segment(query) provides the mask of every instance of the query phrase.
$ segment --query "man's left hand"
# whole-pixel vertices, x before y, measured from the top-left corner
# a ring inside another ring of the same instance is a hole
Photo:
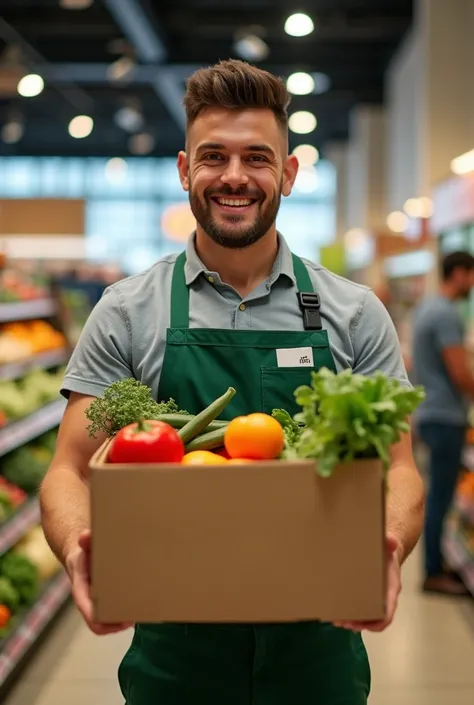
[[[334,622],[335,626],[357,632],[365,631],[380,632],[384,631],[392,622],[397,608],[399,595],[401,590],[401,546],[398,540],[392,535],[387,535],[386,539],[387,559],[387,586],[386,615],[383,620],[370,622]]]

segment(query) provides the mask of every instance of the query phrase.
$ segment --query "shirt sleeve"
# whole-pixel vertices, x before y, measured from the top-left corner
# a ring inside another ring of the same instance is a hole
[[[444,306],[437,307],[436,315],[431,317],[430,325],[436,345],[440,351],[446,348],[457,346],[464,345],[464,333],[462,323],[456,311]]]
[[[77,345],[68,364],[60,394],[68,398],[71,391],[96,397],[102,395],[106,388],[116,381],[133,376],[131,365],[131,330],[123,302],[114,288],[110,287],[105,291],[103,296],[91,313],[85,325]]]
[[[378,371],[389,377],[397,380],[406,386],[411,386],[404,363],[396,330],[393,322],[386,308],[373,291],[369,290],[354,326],[353,334],[354,356],[354,366],[353,371],[367,376],[373,375]]]

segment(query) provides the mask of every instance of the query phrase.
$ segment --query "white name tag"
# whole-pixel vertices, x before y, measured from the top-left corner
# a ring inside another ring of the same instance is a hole
[[[278,367],[314,367],[313,355],[313,351],[311,347],[303,348],[281,349],[276,350],[277,360]]]

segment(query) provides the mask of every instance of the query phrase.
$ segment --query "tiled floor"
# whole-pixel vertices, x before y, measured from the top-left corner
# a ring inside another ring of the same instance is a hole
[[[372,662],[373,688],[370,705],[472,705],[474,701],[474,601],[460,602],[434,597],[422,597],[417,590],[419,557],[415,555],[407,564],[404,575],[404,591],[396,622],[384,635],[367,635],[366,640]],[[118,637],[96,638],[89,635],[72,608],[66,613],[4,705],[124,705],[116,681],[117,666],[130,640],[131,634],[127,633]]]

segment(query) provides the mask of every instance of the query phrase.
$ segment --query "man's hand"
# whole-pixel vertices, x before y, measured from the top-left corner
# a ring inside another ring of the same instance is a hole
[[[387,559],[387,586],[386,615],[384,619],[380,621],[370,622],[334,622],[335,626],[357,632],[365,630],[373,632],[383,632],[392,622],[397,608],[399,595],[401,590],[401,546],[398,540],[392,535],[387,535],[386,539]]]
[[[133,626],[133,624],[100,624],[93,621],[93,608],[90,591],[90,564],[91,542],[91,533],[88,531],[82,534],[79,540],[77,548],[69,555],[66,561],[66,566],[72,585],[72,592],[76,605],[91,631],[97,635],[104,635],[116,633],[127,629]]]

